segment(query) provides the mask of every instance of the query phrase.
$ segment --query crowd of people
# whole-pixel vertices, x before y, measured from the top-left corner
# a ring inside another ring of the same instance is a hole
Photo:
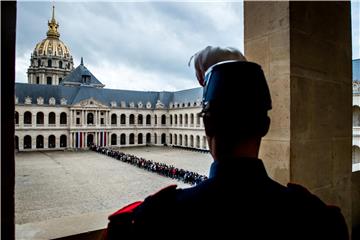
[[[175,148],[182,149],[190,151],[194,151],[204,153],[209,153],[209,150],[205,149],[194,148],[192,147],[178,146],[174,145],[171,147]]]
[[[166,165],[168,164],[155,162],[151,160],[147,160],[143,158],[128,154],[115,150],[105,147],[98,146],[93,144],[90,148],[91,150],[114,158],[123,162],[125,162],[146,170],[156,173],[160,175],[176,179],[183,182],[191,185],[195,185],[207,179],[207,176],[201,175],[197,173],[172,166]]]

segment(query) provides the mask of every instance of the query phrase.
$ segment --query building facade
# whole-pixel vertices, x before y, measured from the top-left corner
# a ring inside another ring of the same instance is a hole
[[[198,115],[201,110],[201,104],[202,88],[197,88],[174,92],[151,92],[108,89],[86,68],[82,58],[80,66],[73,68],[73,60],[68,47],[59,39],[58,24],[55,19],[55,12],[53,7],[52,17],[48,24],[47,38],[36,45],[31,57],[28,72],[28,83],[15,83],[15,146],[18,151],[26,151],[72,149],[83,149],[92,144],[119,147],[125,146],[168,145],[180,146],[199,149],[208,149],[203,124]]]
[[[353,170],[359,171],[360,169],[360,59],[355,59],[357,60],[353,60],[353,139],[352,154]]]

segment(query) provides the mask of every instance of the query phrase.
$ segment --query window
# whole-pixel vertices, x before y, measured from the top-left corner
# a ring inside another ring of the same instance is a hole
[[[52,77],[47,77],[47,84],[50,85],[52,84]]]
[[[111,124],[113,125],[117,125],[117,115],[116,114],[112,114],[111,117]]]
[[[111,137],[111,145],[117,145],[117,135],[116,134],[112,134]]]
[[[166,135],[164,132],[161,136],[161,144],[167,145],[166,144]]]
[[[126,124],[126,115],[125,114],[121,114],[121,120],[120,118],[121,122],[122,125]]]
[[[151,116],[149,113],[146,117],[146,125],[151,125]]]
[[[131,124],[135,124],[135,118],[133,114],[130,115],[129,123]]]
[[[56,124],[56,116],[54,112],[50,112],[49,115],[48,124]]]
[[[164,113],[161,118],[161,123],[162,125],[166,125],[166,116]]]
[[[129,137],[129,144],[134,144],[134,135],[132,132]]]
[[[62,81],[62,78],[59,78],[59,83],[63,82]]]
[[[120,144],[123,145],[127,144],[126,143],[126,135],[125,134],[121,134],[120,140]]]
[[[40,125],[44,124],[44,114],[42,112],[38,112],[37,115],[36,120],[36,124]]]
[[[52,60],[48,60],[48,67],[52,67]]]
[[[144,134],[140,133],[138,135],[138,144],[143,144],[143,135]]]
[[[31,112],[28,111],[24,113],[24,124],[32,124],[32,116]]]
[[[36,84],[40,84],[40,77],[38,75],[36,78]]]
[[[106,124],[104,123],[104,121],[105,123],[104,118],[99,119],[101,120],[100,123],[102,125]]]
[[[138,117],[138,124],[141,125],[143,124],[143,115],[139,114]]]
[[[76,124],[79,125],[80,125],[80,118],[78,116],[76,119]]]
[[[67,124],[67,114],[64,112],[63,111],[60,115],[60,124]]]
[[[41,65],[41,61],[42,60],[38,59],[38,67],[42,66]]]
[[[63,68],[63,64],[62,61],[59,61],[59,68]]]
[[[146,144],[150,144],[151,142],[151,135],[152,134],[148,133],[146,135]]]
[[[94,124],[94,117],[93,113],[88,113],[87,116],[87,124]]]

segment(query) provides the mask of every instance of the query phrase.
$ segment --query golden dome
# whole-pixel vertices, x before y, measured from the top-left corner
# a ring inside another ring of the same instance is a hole
[[[55,56],[67,58],[67,57],[71,57],[70,54],[68,47],[59,39],[60,33],[58,32],[58,28],[59,24],[56,22],[55,17],[55,9],[53,5],[53,8],[51,21],[48,22],[48,26],[49,28],[47,32],[47,38],[38,43],[35,48],[33,52],[34,56]]]
[[[61,40],[53,38],[46,38],[36,45],[35,49],[33,54],[36,56],[55,56],[62,57],[67,58],[65,57],[70,57],[70,53],[68,48]]]

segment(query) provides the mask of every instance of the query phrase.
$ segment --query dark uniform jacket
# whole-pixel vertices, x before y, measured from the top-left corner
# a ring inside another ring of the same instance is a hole
[[[327,205],[300,185],[290,184],[286,187],[269,178],[261,160],[255,159],[242,158],[231,160],[223,163],[213,162],[209,179],[193,187],[185,189],[176,189],[176,185],[170,186],[147,198],[142,202],[137,202],[121,209],[109,217],[109,222],[105,238],[110,239],[211,239],[218,237],[222,239],[343,239],[348,239],[347,226],[339,208]]]

